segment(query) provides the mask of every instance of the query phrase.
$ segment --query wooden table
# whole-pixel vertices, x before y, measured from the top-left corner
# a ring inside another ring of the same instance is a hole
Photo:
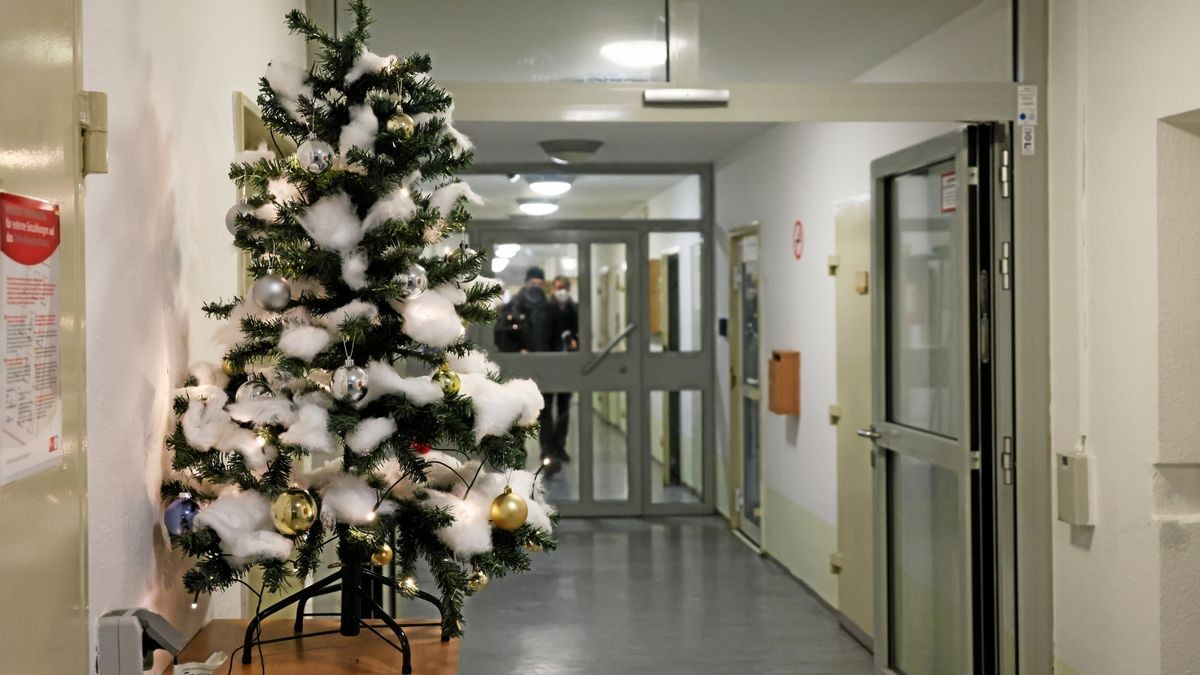
[[[402,654],[365,628],[357,637],[347,637],[336,634],[262,645],[267,675],[330,674],[400,674],[402,662]],[[206,661],[213,652],[220,651],[230,654],[234,673],[249,675],[260,675],[259,653],[256,647],[251,665],[242,665],[240,651],[234,656],[233,651],[241,646],[247,624],[245,620],[219,619],[211,622],[197,634],[179,656],[178,662]],[[455,639],[446,643],[440,642],[440,629],[436,626],[416,626],[404,629],[411,645],[414,675],[452,675],[458,672],[459,641]],[[263,625],[263,639],[292,635],[292,619],[267,620]],[[337,620],[306,619],[305,633],[338,629]],[[224,675],[229,667],[228,661],[217,672]],[[386,627],[377,627],[385,635],[392,637]]]

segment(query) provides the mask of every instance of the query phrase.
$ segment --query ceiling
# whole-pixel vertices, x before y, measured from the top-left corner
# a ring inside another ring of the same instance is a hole
[[[592,160],[598,163],[652,162],[657,163],[711,163],[772,126],[768,123],[637,123],[629,122],[607,123],[580,122],[536,123],[462,122],[455,125],[475,143],[475,161],[476,165],[522,162],[549,162],[548,158],[538,145],[538,141],[563,138],[582,138],[599,140],[605,143]]]
[[[576,177],[570,191],[552,199],[560,205],[560,211],[553,215],[555,219],[591,219],[645,217],[640,211],[648,200],[665,192],[683,180],[697,180],[696,176],[664,175],[583,175]],[[505,174],[467,174],[460,176],[487,202],[482,206],[469,206],[474,219],[506,219],[512,217],[526,217],[517,212],[517,199],[536,197],[523,177],[512,183]],[[697,203],[695,212],[698,218],[699,207]]]

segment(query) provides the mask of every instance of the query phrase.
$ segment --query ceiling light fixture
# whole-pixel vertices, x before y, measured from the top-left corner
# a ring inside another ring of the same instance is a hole
[[[551,199],[518,199],[518,208],[522,213],[532,216],[544,216],[552,214],[559,210],[559,205],[552,200]]]
[[[508,258],[500,257],[492,257],[491,264],[492,273],[498,274],[504,270],[508,265],[510,261]]]
[[[577,164],[590,160],[604,144],[600,141],[585,139],[554,139],[539,142],[539,145],[554,163],[564,165]]]
[[[521,245],[516,243],[505,243],[495,245],[495,256],[505,259],[508,259],[513,257],[520,251]]]
[[[550,197],[562,195],[571,189],[572,184],[570,179],[562,176],[538,175],[532,175],[526,177],[531,191],[538,195]]]
[[[608,60],[619,65],[631,68],[650,68],[665,65],[667,58],[667,45],[665,41],[657,40],[631,40],[614,42],[603,45],[600,50],[601,55]]]

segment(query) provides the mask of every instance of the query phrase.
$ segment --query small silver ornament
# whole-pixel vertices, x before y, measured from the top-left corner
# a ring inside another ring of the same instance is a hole
[[[397,277],[397,281],[401,284],[405,298],[410,299],[415,298],[422,294],[428,287],[428,281],[425,269],[419,264],[414,263],[407,271]]]
[[[244,202],[239,202],[229,209],[225,217],[226,226],[230,234],[236,235],[239,225],[237,221],[240,215],[250,215],[254,213],[255,209]]]
[[[356,365],[352,359],[348,358],[345,363],[333,372],[330,386],[333,396],[340,401],[350,403],[358,402],[366,395],[368,387],[368,375],[365,369]]]
[[[328,169],[333,164],[335,152],[330,144],[310,134],[308,138],[300,144],[296,152],[296,157],[301,166],[310,173],[321,173]]]
[[[270,311],[279,311],[285,308],[291,300],[291,288],[287,281],[275,274],[272,270],[268,269],[268,273],[256,280],[251,290],[251,296],[256,305],[262,309]]]
[[[475,255],[477,253],[464,244],[449,252],[447,256],[447,261],[452,263],[459,264],[464,260]],[[462,282],[470,282],[477,278],[478,274],[474,272],[467,272],[461,279]]]
[[[240,402],[259,399],[270,398],[275,396],[274,391],[262,380],[248,380],[239,387],[235,394],[235,401]]]

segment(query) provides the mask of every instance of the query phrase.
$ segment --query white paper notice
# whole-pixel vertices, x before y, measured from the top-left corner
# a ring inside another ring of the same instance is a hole
[[[62,458],[61,436],[62,418],[59,337],[59,256],[60,230],[58,205],[0,191],[0,295],[3,299],[3,330],[0,334],[3,367],[0,383],[3,405],[0,423],[0,486],[57,464]]]

